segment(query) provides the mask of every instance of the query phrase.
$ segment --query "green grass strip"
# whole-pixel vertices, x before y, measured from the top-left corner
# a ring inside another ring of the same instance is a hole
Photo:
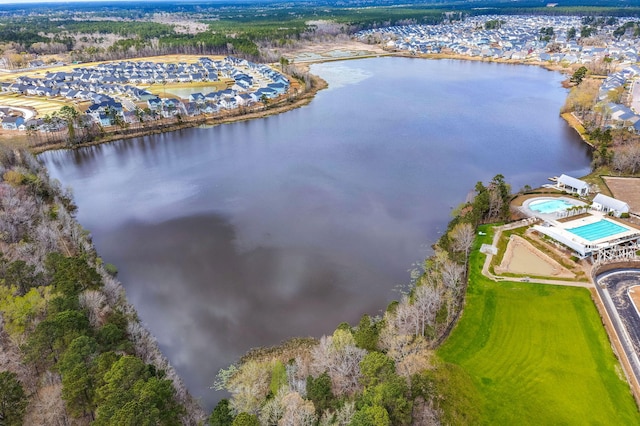
[[[490,235],[480,237],[470,263],[471,278],[463,316],[450,337],[438,351],[439,357],[446,362],[458,365],[471,376],[484,404],[482,411],[482,424],[521,425],[561,424],[572,425],[598,424],[603,425],[640,425],[640,414],[612,350],[588,289],[537,284],[533,283],[494,282],[480,275],[485,256],[477,251],[481,242],[490,243],[491,229],[482,229]]]

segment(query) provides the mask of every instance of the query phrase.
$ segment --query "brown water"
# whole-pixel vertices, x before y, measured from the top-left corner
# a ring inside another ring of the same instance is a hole
[[[408,282],[412,264],[423,259],[450,219],[451,209],[461,203],[478,180],[487,181],[500,172],[517,189],[526,184],[536,186],[561,173],[579,176],[588,172],[589,154],[575,134],[557,115],[567,93],[559,86],[563,76],[535,67],[452,61],[433,61],[402,58],[381,58],[316,65],[312,70],[328,80],[331,89],[320,92],[310,105],[278,116],[210,128],[196,128],[73,151],[49,152],[41,156],[53,176],[73,187],[81,223],[91,231],[100,255],[118,267],[129,298],[193,393],[210,409],[222,395],[209,390],[218,369],[228,365],[251,347],[275,344],[291,336],[317,336],[331,332],[342,320],[355,324],[363,313],[379,314],[396,295],[394,287]]]

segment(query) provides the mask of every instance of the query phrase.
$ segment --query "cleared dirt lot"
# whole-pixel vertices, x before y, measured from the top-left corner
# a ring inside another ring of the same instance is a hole
[[[640,213],[640,178],[619,177],[603,176],[603,179],[611,191],[614,198],[619,199],[628,203],[632,212],[638,214]]]
[[[537,249],[530,243],[522,237],[516,235],[512,235],[507,246],[507,248],[500,265],[495,268],[496,273],[504,273],[504,272],[537,276],[543,276],[574,279],[576,275],[561,265],[551,257]]]

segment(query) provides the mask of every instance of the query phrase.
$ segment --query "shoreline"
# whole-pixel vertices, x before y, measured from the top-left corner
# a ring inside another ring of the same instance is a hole
[[[282,99],[266,108],[244,113],[239,112],[225,116],[208,117],[204,116],[184,117],[181,122],[161,123],[147,128],[117,130],[113,132],[108,132],[102,137],[89,142],[77,144],[71,147],[62,142],[27,148],[36,155],[46,151],[62,149],[73,149],[93,146],[116,141],[129,139],[202,126],[213,126],[262,118],[282,113],[305,106],[310,103],[318,92],[328,87],[328,83],[320,77],[310,74],[313,83],[310,89],[292,99]]]
[[[43,152],[60,149],[73,149],[91,146],[117,141],[158,134],[200,126],[212,126],[261,118],[286,112],[309,104],[318,92],[328,87],[328,83],[320,77],[309,73],[313,83],[310,89],[292,99],[281,99],[268,107],[243,113],[238,110],[225,116],[205,116],[183,117],[181,121],[176,121],[168,123],[156,123],[152,126],[145,127],[110,130],[97,139],[84,143],[69,146],[64,142],[59,142],[37,146],[24,146],[35,155]],[[416,54],[402,51],[387,51],[383,52],[374,52],[364,55],[358,55],[335,58],[328,57],[295,63],[301,71],[308,73],[311,65],[317,63],[384,57],[399,57],[438,60],[457,60],[517,65],[537,66],[548,70],[565,74],[571,71],[571,67],[563,67],[561,64],[537,61],[525,61],[486,57],[474,57],[449,53]],[[574,129],[585,143],[593,148],[593,144],[589,140],[580,122],[571,113],[559,113],[572,129]],[[4,136],[0,138],[0,143],[12,147],[10,141],[24,139],[24,134]]]
[[[561,113],[560,115],[567,123],[580,137],[584,143],[585,143],[593,149],[595,146],[590,140],[583,125],[577,117],[572,113],[567,112],[565,113]]]

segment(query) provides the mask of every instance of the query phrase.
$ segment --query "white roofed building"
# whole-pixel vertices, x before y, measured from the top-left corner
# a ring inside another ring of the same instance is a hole
[[[592,204],[592,208],[606,213],[612,213],[614,216],[619,217],[624,213],[629,213],[630,209],[629,205],[625,202],[608,196],[600,193],[594,197]]]
[[[590,187],[588,183],[576,178],[563,174],[557,179],[557,183],[556,185],[557,189],[582,196],[588,195]]]

